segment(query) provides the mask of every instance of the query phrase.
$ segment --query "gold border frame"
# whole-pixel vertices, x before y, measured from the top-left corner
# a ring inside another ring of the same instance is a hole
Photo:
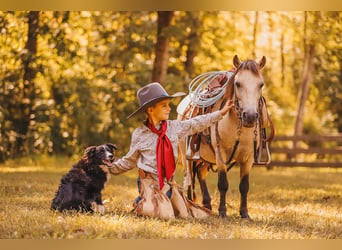
[[[98,11],[111,10],[115,11],[124,10],[130,10],[134,11],[145,10],[206,10],[210,11],[219,10],[271,10],[275,11],[280,10],[290,11],[295,10],[322,11],[338,11],[342,10],[342,1],[338,0],[289,0],[285,1],[265,0],[216,0],[212,1],[206,0],[175,0],[171,1],[161,0],[99,0],[95,1],[85,0],[61,0],[57,1],[35,0],[17,0],[13,1],[0,1],[0,10],[100,10]],[[96,240],[27,240],[1,240],[1,248],[5,250],[20,249],[31,250],[47,249],[56,250],[83,249],[81,250],[94,249],[109,250],[118,249],[137,249],[141,250],[155,248],[160,248],[164,250],[179,249],[193,249],[197,250],[206,249],[226,249],[283,250],[308,249],[313,250],[330,249],[328,250],[340,249],[342,242],[340,239],[334,240]]]
[[[53,1],[41,0],[16,0],[12,1],[0,1],[0,10],[71,10],[118,10],[138,10],[205,10],[209,11],[224,10],[266,10],[271,11],[282,10],[291,11],[296,10],[321,11],[331,11],[342,10],[342,1],[338,0],[282,0],[230,0],[215,0],[211,1],[207,0],[171,0],[124,0],[126,1],[118,0],[72,0],[74,1],[66,0]]]

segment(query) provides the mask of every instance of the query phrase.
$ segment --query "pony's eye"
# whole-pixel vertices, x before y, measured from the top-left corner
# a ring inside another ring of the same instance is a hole
[[[265,83],[261,83],[260,85],[260,89],[263,88],[264,84]]]
[[[235,83],[237,88],[240,88],[241,86],[240,82],[237,82]]]

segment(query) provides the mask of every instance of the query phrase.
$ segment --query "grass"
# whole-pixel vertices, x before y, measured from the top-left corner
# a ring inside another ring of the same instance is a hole
[[[106,215],[91,214],[61,213],[50,211],[50,203],[57,189],[61,176],[69,170],[71,166],[77,159],[40,157],[34,160],[20,160],[8,162],[0,166],[0,239],[7,239],[168,239],[342,239],[342,169],[316,168],[275,168],[269,171],[264,168],[256,168],[252,169],[250,178],[249,211],[252,220],[241,220],[238,213],[240,196],[238,189],[239,172],[237,166],[228,173],[230,188],[227,194],[227,218],[223,219],[218,218],[218,193],[216,182],[216,174],[210,173],[208,179],[209,189],[211,193],[214,216],[203,221],[178,219],[173,221],[137,217],[131,214],[132,203],[137,194],[136,180],[137,174],[136,169],[118,176],[112,176],[103,193],[106,210]],[[182,183],[181,170],[177,170],[176,179],[178,183]]]

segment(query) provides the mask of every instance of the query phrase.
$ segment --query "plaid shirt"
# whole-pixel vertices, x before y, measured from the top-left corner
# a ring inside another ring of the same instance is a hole
[[[117,175],[132,169],[136,166],[147,172],[151,173],[154,179],[158,180],[157,173],[156,150],[158,135],[154,133],[146,126],[142,124],[142,126],[134,130],[129,151],[125,156],[117,160],[112,163],[112,168],[109,169],[111,174]],[[218,121],[222,119],[222,114],[218,111],[211,113],[197,116],[188,120],[181,121],[179,120],[167,120],[167,127],[166,134],[172,144],[175,162],[178,158],[178,140],[180,138],[200,132],[213,125]]]

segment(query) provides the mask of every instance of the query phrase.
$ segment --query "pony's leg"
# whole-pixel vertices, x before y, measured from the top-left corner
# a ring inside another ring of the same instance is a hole
[[[189,185],[187,192],[188,199],[193,201],[196,202],[197,200],[197,196],[195,190],[195,180],[197,169],[197,161],[192,161],[188,160],[190,166],[191,164],[191,178],[192,182],[191,183],[191,188]]]
[[[185,173],[184,171],[184,175],[183,186],[185,191],[186,189],[188,199],[193,200],[194,198],[194,188],[195,184],[194,182],[193,173],[192,160],[187,160],[186,157],[186,140],[184,137],[179,139],[178,150],[178,155],[182,163]]]
[[[241,197],[240,204],[240,214],[241,218],[250,218],[248,213],[247,204],[247,197],[249,189],[249,171],[250,167],[247,167],[246,164],[242,164],[240,168],[240,180],[239,189]]]
[[[218,212],[219,210],[219,216],[223,218],[226,217],[226,194],[228,190],[228,182],[227,175],[225,169],[226,168],[219,168],[219,165],[218,167],[218,187],[220,194],[220,200],[219,207]]]
[[[203,206],[211,210],[212,210],[211,202],[211,198],[208,190],[206,182],[206,178],[208,174],[208,171],[209,163],[205,163],[203,162],[202,161],[201,166],[198,167],[197,171],[197,175],[199,182],[202,195],[202,202]]]

